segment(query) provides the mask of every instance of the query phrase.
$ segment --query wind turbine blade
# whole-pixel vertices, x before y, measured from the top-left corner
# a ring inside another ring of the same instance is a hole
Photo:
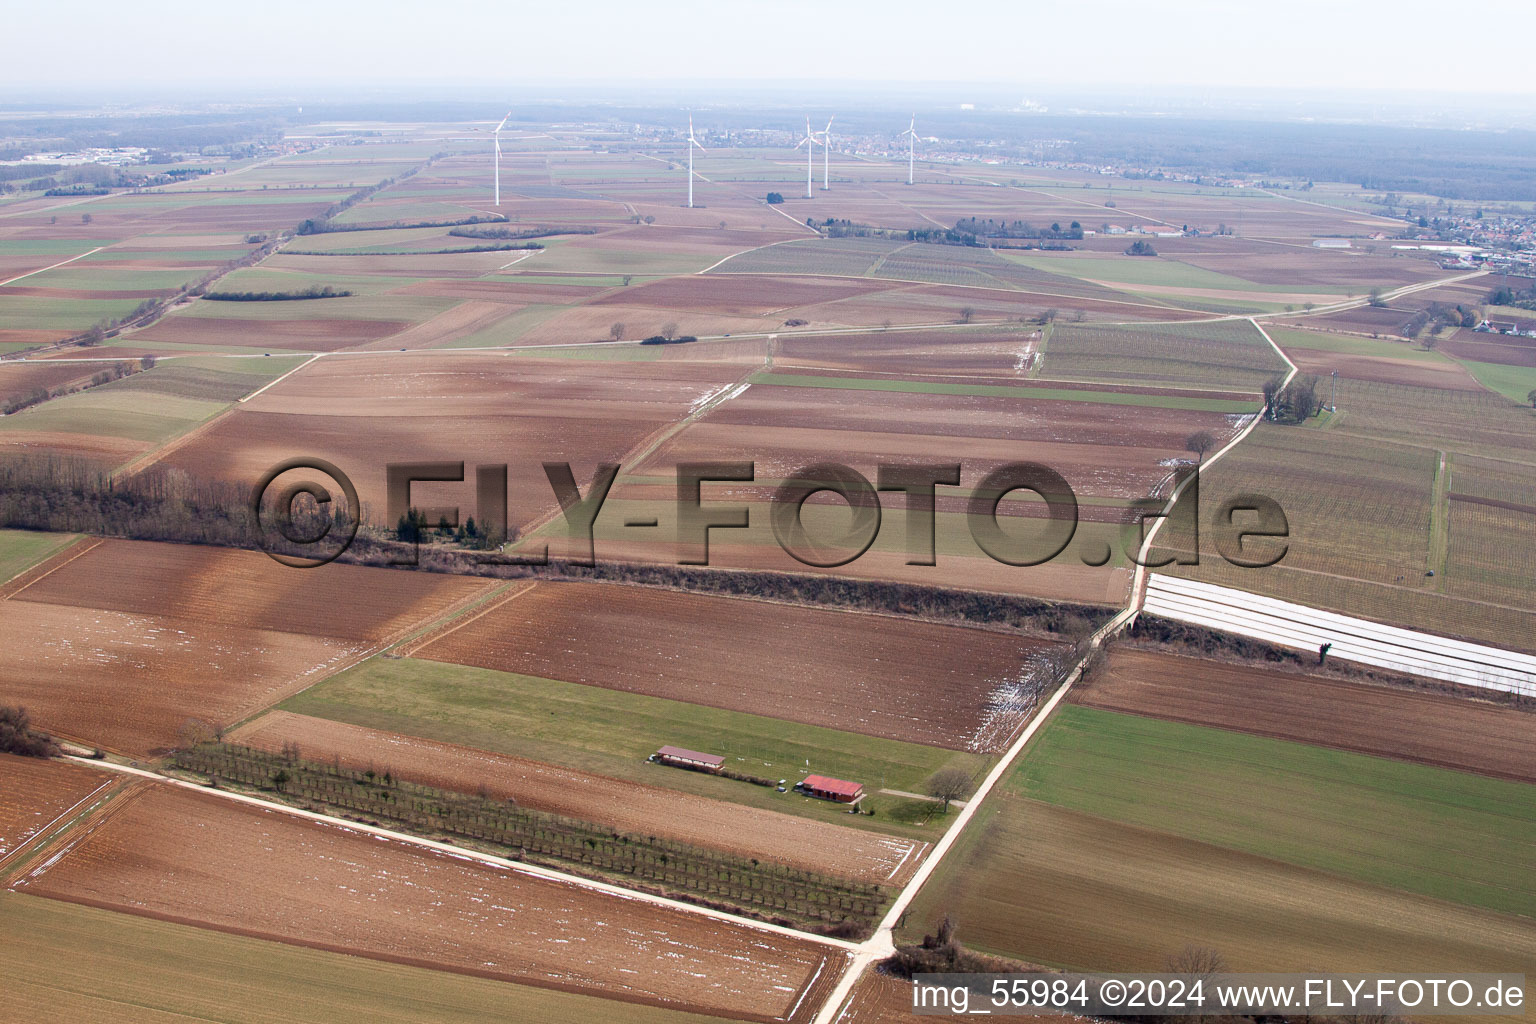
[[[510,118],[511,111],[506,115],[498,125],[494,132],[498,133],[504,128],[506,123]]]

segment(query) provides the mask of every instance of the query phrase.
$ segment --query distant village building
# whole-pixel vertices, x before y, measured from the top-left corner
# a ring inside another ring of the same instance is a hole
[[[797,787],[814,797],[848,803],[855,802],[865,794],[862,784],[818,775],[809,775]]]
[[[725,757],[672,746],[662,746],[654,756],[655,760],[664,764],[713,773],[718,773],[724,769]]]

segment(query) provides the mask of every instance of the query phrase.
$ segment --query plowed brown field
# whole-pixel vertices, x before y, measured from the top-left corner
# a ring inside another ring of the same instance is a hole
[[[597,300],[595,304],[616,304],[752,316],[886,290],[889,286],[886,282],[809,277],[737,275],[721,276],[686,275],[632,287]]]
[[[837,949],[505,869],[209,795],[153,783],[117,803],[114,813],[71,844],[65,856],[17,884],[25,892],[233,932],[364,956],[747,1019],[808,1021],[847,955]]]
[[[189,718],[220,726],[241,719],[332,672],[418,623],[430,621],[492,585],[485,581],[332,564],[317,570],[287,569],[261,553],[145,542],[111,541],[91,547],[76,547],[8,586],[1,610],[7,639],[0,651],[0,702],[26,705],[42,728],[76,740],[134,754],[146,754],[172,743]]]
[[[317,361],[219,420],[164,460],[199,477],[253,483],[273,464],[300,453],[330,460],[350,476],[374,522],[384,522],[386,465],[417,461],[465,461],[468,480],[463,483],[414,484],[411,501],[421,507],[459,506],[462,519],[474,514],[474,466],[507,464],[509,523],[515,527],[557,506],[541,463],[570,460],[584,489],[598,462],[618,462],[660,428],[687,415],[693,404],[741,375],[741,367],[670,363],[665,364],[516,360],[500,355],[461,354],[450,360],[426,353],[333,357]]]
[[[1054,643],[1000,633],[939,625],[907,619],[635,587],[577,583],[538,583],[530,592],[435,638],[413,653],[418,657],[592,685],[952,749],[995,750],[1004,746],[1023,719],[1008,691]]]
[[[1322,745],[1536,783],[1536,758],[1532,758],[1532,738],[1536,733],[1536,716],[1516,710],[1446,697],[1133,649],[1114,650],[1103,672],[1071,691],[1073,701],[1084,705]]]
[[[112,777],[77,764],[0,753],[0,864],[39,832],[77,803],[109,782]]]
[[[480,792],[527,807],[601,824],[617,831],[662,836],[732,853],[883,884],[900,884],[913,874],[929,844],[740,805],[514,757],[275,710],[231,734],[231,741],[272,751],[294,742],[305,757],[325,761],[337,756],[346,767],[384,769],[405,780],[466,793]]]

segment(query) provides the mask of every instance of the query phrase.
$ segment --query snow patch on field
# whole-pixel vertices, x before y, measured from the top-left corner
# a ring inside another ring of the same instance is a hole
[[[1018,674],[1002,681],[988,693],[980,722],[967,741],[966,749],[984,753],[1002,750],[1028,721],[1038,705],[1041,682],[1048,678],[1054,660],[1050,652],[1038,651],[1027,655]]]

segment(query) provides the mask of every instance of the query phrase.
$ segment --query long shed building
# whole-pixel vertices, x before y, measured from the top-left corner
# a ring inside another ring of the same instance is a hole
[[[725,760],[723,756],[709,754],[668,745],[660,748],[656,755],[656,760],[665,764],[697,770],[717,773],[723,770]]]

